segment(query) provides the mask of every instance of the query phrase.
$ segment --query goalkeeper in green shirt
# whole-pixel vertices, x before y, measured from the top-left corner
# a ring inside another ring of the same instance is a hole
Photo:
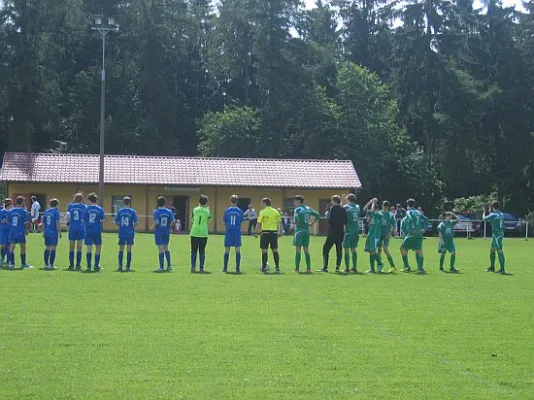
[[[450,254],[450,272],[456,273],[460,271],[455,268],[456,255],[456,251],[454,241],[454,225],[457,225],[458,218],[455,214],[451,212],[447,212],[445,215],[445,219],[440,223],[438,227],[439,237],[439,244],[438,253],[441,253],[440,260],[440,271],[444,271],[444,264],[446,253],[449,252]]]
[[[357,273],[357,249],[359,241],[360,228],[359,223],[360,213],[360,206],[356,202],[356,194],[349,194],[346,198],[347,203],[344,207],[347,212],[347,219],[346,230],[344,238],[343,245],[345,252],[344,260],[345,262],[345,273],[350,273],[350,259],[352,253],[352,272]]]
[[[316,211],[304,204],[304,197],[300,195],[296,195],[294,198],[294,207],[295,205],[294,216],[295,229],[294,240],[294,245],[296,250],[295,259],[295,272],[299,273],[302,249],[304,250],[307,270],[306,271],[307,273],[311,273],[311,258],[309,253],[310,235],[309,227],[320,219],[320,214]]]
[[[207,205],[208,201],[208,196],[202,194],[199,198],[199,206],[194,209],[191,217],[192,219],[192,227],[190,232],[191,246],[191,272],[194,273],[196,268],[197,258],[197,252],[200,260],[200,273],[204,273],[205,257],[205,251],[208,239],[209,231],[209,223],[212,217],[210,209]]]
[[[487,209],[484,209],[483,220],[490,222],[492,230],[492,240],[490,252],[490,267],[485,271],[490,272],[495,272],[496,252],[498,256],[500,267],[498,273],[505,275],[505,257],[503,251],[503,243],[504,231],[503,233],[504,215],[500,210],[500,206],[499,202],[495,201],[489,207],[490,214]]]

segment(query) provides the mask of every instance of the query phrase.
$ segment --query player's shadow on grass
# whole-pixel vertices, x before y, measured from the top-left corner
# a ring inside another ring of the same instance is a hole
[[[15,267],[17,268],[1,267],[0,270],[11,271],[22,271],[26,269],[27,269],[29,268]]]
[[[314,274],[313,272],[309,272],[309,273],[304,271],[300,271],[295,275],[302,276],[313,276]]]
[[[58,271],[57,267],[56,269],[50,269],[43,267],[39,268],[38,269],[38,270],[48,272]]]
[[[84,274],[98,274],[102,272],[103,271],[98,271],[93,269],[89,270],[85,269],[81,271]]]
[[[266,272],[260,272],[260,274],[268,276],[281,276],[286,274],[283,272],[274,272],[268,271]]]
[[[192,272],[189,272],[193,275],[201,275],[199,276],[206,275],[210,275],[213,273],[209,271],[204,270],[206,271],[202,272],[196,271]]]
[[[245,274],[247,273],[243,272],[238,273],[234,271],[229,271],[225,273],[222,273],[226,275],[238,276],[247,275]]]
[[[133,270],[117,270],[113,271],[116,273],[125,274],[134,273],[138,271],[131,269]]]
[[[332,273],[333,275],[338,276],[344,277],[353,276],[361,276],[366,275],[362,272],[359,271],[355,273],[353,272],[348,273],[342,272],[337,272]]]

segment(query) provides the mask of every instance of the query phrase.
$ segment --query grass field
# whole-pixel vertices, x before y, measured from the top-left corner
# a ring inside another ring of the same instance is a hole
[[[437,272],[436,239],[425,240],[427,276],[396,274],[379,276],[326,274],[300,275],[292,274],[294,256],[290,238],[281,239],[282,276],[259,274],[259,252],[254,238],[244,238],[243,276],[221,274],[222,237],[212,237],[208,243],[207,275],[188,274],[188,237],[173,236],[171,246],[175,271],[171,274],[153,273],[158,258],[150,235],[137,235],[134,251],[134,273],[116,273],[116,236],[106,235],[102,261],[104,271],[99,274],[64,272],[68,257],[66,240],[62,239],[56,264],[62,267],[59,271],[42,272],[42,239],[38,234],[29,236],[29,260],[36,269],[20,271],[0,270],[0,399],[444,399],[534,399],[534,245],[529,241],[508,239],[505,243],[509,276],[485,273],[489,241],[457,239],[459,276]],[[312,241],[314,271],[320,266],[321,237]],[[360,271],[368,267],[368,258],[360,251]],[[395,249],[395,260],[400,263],[400,257]]]

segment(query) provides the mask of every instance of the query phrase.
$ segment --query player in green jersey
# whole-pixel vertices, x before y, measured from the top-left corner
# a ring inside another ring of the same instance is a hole
[[[454,241],[454,225],[457,225],[458,218],[455,214],[451,212],[447,212],[443,221],[439,224],[438,228],[439,236],[439,244],[438,253],[441,253],[440,260],[440,271],[444,271],[444,264],[446,253],[449,252],[450,254],[450,272],[456,273],[460,270],[455,269],[456,251]]]
[[[423,235],[428,224],[428,219],[419,211],[415,207],[415,200],[410,198],[407,202],[406,228],[407,232],[400,249],[404,265],[403,272],[412,272],[408,262],[408,250],[415,250],[418,267],[417,274],[425,274],[424,265],[424,259],[422,247],[423,241]]]
[[[377,246],[380,239],[380,230],[382,215],[377,208],[378,199],[374,198],[367,203],[363,210],[368,219],[369,225],[365,247],[365,251],[369,253],[370,261],[370,269],[367,273],[375,273],[375,261],[378,269],[378,273],[382,273],[383,264],[380,257],[377,252]]]
[[[495,265],[496,257],[495,253],[497,252],[500,266],[498,273],[505,275],[505,257],[503,251],[503,239],[504,235],[503,228],[504,215],[500,210],[500,203],[496,201],[489,206],[489,212],[485,207],[482,220],[490,222],[492,230],[492,240],[490,252],[490,267],[485,271],[490,272],[495,272]]]
[[[295,230],[294,239],[294,245],[296,250],[295,259],[295,272],[299,273],[302,249],[304,250],[307,270],[306,271],[307,273],[311,273],[311,258],[309,253],[310,235],[309,227],[320,219],[320,214],[316,211],[304,204],[304,197],[300,195],[296,195],[294,198],[294,204],[295,208],[294,213]]]
[[[202,194],[199,198],[199,206],[194,209],[191,217],[192,219],[192,227],[190,232],[191,246],[191,272],[194,273],[196,268],[197,256],[197,251],[200,259],[200,273],[204,273],[205,257],[205,250],[207,243],[209,231],[208,227],[212,217],[211,212],[207,205],[208,201],[208,196]]]
[[[389,272],[395,272],[396,268],[393,259],[389,250],[389,245],[390,237],[395,233],[396,225],[395,215],[390,211],[390,202],[386,200],[383,202],[381,214],[382,216],[380,228],[380,238],[377,245],[377,253],[381,258],[382,248],[387,257],[390,268]]]
[[[357,273],[357,248],[359,241],[359,236],[360,228],[359,224],[360,212],[360,207],[356,203],[356,194],[349,194],[346,198],[347,204],[343,205],[347,212],[347,217],[346,232],[344,238],[343,245],[345,252],[344,258],[345,264],[345,273],[350,273],[350,257],[352,253],[352,272]]]

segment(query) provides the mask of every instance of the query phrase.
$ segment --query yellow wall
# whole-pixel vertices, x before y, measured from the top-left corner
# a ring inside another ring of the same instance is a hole
[[[225,209],[229,206],[230,195],[236,194],[243,198],[250,198],[253,205],[259,214],[261,207],[261,200],[265,197],[271,197],[273,207],[285,209],[285,199],[291,198],[298,193],[305,197],[307,205],[319,211],[319,204],[321,199],[328,199],[334,194],[348,193],[350,191],[291,189],[278,189],[215,187],[196,188],[183,188],[159,186],[133,185],[105,185],[104,208],[107,214],[112,212],[112,196],[123,196],[127,195],[132,197],[132,204],[140,216],[139,231],[146,231],[151,225],[150,217],[156,206],[156,200],[159,195],[164,195],[169,202],[176,196],[189,197],[189,212],[198,205],[197,199],[200,194],[205,194],[209,196],[209,203],[213,216],[210,226],[211,232],[224,232],[224,227],[222,221]],[[93,192],[98,193],[98,185],[57,184],[28,183],[9,183],[8,188],[8,195],[12,197],[23,194],[28,200],[31,194],[43,194],[47,204],[41,204],[43,209],[47,209],[49,200],[54,197],[60,201],[60,207],[63,213],[77,191],[81,191],[86,194]],[[105,230],[115,230],[111,215],[108,215],[104,226]],[[247,228],[244,223],[243,230]]]

